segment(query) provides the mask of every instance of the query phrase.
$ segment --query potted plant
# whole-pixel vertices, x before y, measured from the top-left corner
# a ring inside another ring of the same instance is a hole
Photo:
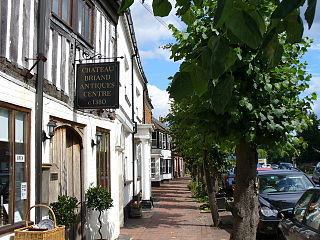
[[[80,203],[76,197],[73,197],[61,195],[59,196],[58,197],[58,201],[56,202],[51,203],[50,206],[54,212],[56,217],[57,225],[64,225],[66,229],[66,236],[68,236],[68,230],[73,226],[76,221],[77,215],[76,210],[78,207]],[[50,218],[52,219],[52,217],[50,214]]]
[[[130,216],[133,217],[141,217],[142,215],[142,209],[141,202],[136,200],[134,201],[132,201],[130,205]]]
[[[99,231],[100,239],[103,239],[102,236],[101,230],[102,226],[101,216],[102,212],[108,209],[114,205],[112,203],[113,201],[109,192],[101,186],[99,185],[95,187],[91,186],[87,189],[85,196],[86,194],[86,206],[94,210],[99,211],[98,222],[99,220]]]

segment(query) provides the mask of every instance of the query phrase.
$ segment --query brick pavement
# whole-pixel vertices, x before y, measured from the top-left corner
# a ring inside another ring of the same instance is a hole
[[[130,236],[131,239],[136,240],[168,240],[172,239],[179,240],[225,240],[229,239],[231,229],[230,214],[226,212],[220,212],[224,228],[224,229],[211,227],[212,221],[210,213],[201,213],[199,209],[200,203],[195,202],[193,198],[191,198],[191,194],[187,187],[187,183],[191,180],[188,178],[174,179],[167,183],[162,183],[160,187],[153,188],[154,207],[152,210],[144,211],[141,218],[131,218],[126,222],[125,227],[121,228],[121,237]]]

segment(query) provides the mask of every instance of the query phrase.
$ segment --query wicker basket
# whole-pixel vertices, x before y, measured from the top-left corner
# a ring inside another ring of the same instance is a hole
[[[17,240],[64,240],[65,238],[65,226],[57,226],[56,223],[56,218],[54,213],[52,209],[46,205],[38,204],[39,205],[35,205],[30,208],[26,215],[25,221],[26,223],[26,227],[21,228],[14,230],[14,239]],[[30,210],[35,207],[44,207],[49,209],[52,214],[54,223],[54,228],[50,230],[40,231],[36,231],[28,230],[34,225],[28,226],[28,218],[30,211]]]

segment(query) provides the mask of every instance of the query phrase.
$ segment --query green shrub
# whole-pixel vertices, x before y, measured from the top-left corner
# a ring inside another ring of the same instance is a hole
[[[197,198],[197,199],[199,202],[203,202],[207,201],[208,197],[207,198],[206,188],[205,184],[201,182],[190,182],[188,185],[188,187],[190,190],[192,194],[192,197]]]
[[[58,196],[58,201],[56,202],[51,203],[50,206],[55,214],[57,222],[57,225],[63,225],[67,228],[71,227],[76,221],[77,215],[75,211],[80,203],[78,202],[77,198],[68,196],[60,195],[62,196]],[[51,220],[54,217],[50,216]]]
[[[303,164],[299,166],[299,169],[307,174],[312,174],[314,170],[314,166],[313,166],[309,164]]]

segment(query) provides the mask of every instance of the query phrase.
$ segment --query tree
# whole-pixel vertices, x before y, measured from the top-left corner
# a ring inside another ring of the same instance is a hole
[[[309,163],[309,164],[313,164],[319,161],[320,161],[320,132],[319,128],[320,124],[320,121],[314,113],[310,113],[310,119],[312,119],[312,125],[310,126],[299,134],[299,136],[303,138],[307,144],[307,146],[303,148],[302,146],[300,149],[300,154],[297,158],[297,160],[298,164]]]
[[[267,39],[271,36],[269,32],[274,22],[272,8],[278,7],[262,4],[255,8],[248,3],[234,1],[228,5],[233,11],[231,16],[222,14],[216,23],[212,21],[214,14],[219,10],[219,6],[209,1],[203,1],[201,8],[194,6],[189,7],[189,18],[182,18],[188,26],[186,31],[180,32],[172,26],[177,42],[171,46],[173,60],[183,60],[179,72],[174,75],[169,91],[171,96],[178,103],[191,96],[198,96],[202,101],[209,102],[210,106],[201,114],[210,124],[205,125],[215,137],[217,142],[222,143],[226,141],[232,142],[236,145],[237,169],[235,195],[234,228],[232,239],[255,239],[257,225],[259,220],[256,181],[256,168],[258,160],[257,147],[267,148],[286,147],[294,150],[294,144],[300,141],[291,133],[298,132],[311,123],[307,115],[312,100],[316,99],[315,93],[310,97],[300,98],[300,94],[307,88],[310,77],[304,70],[305,64],[300,61],[301,55],[305,52],[309,42],[303,39],[300,44],[293,44],[299,38],[299,34],[286,31],[273,35],[270,43]],[[236,32],[243,26],[235,22],[225,23],[240,14],[238,10],[251,21],[250,15],[260,15],[261,21],[257,22],[260,26],[257,36],[247,31],[246,35],[250,35],[250,44],[246,45],[242,35]],[[298,11],[293,11],[289,18],[299,16]],[[272,30],[280,31],[279,25]],[[183,7],[179,7],[178,12],[183,11]],[[290,20],[286,18],[283,23]]]
[[[223,148],[215,143],[214,138],[212,138],[210,130],[203,124],[205,119],[203,119],[198,115],[199,109],[201,113],[206,106],[205,102],[197,102],[197,98],[194,99],[190,98],[189,99],[178,104],[173,104],[171,111],[172,113],[168,115],[166,119],[169,123],[170,127],[170,134],[172,137],[176,152],[186,160],[189,165],[195,166],[202,171],[196,171],[195,174],[202,173],[203,171],[205,180],[207,193],[214,226],[218,226],[220,221],[219,217],[216,197],[221,173],[230,165],[230,160],[227,158],[228,154],[228,148]],[[201,183],[203,181],[201,175]]]

